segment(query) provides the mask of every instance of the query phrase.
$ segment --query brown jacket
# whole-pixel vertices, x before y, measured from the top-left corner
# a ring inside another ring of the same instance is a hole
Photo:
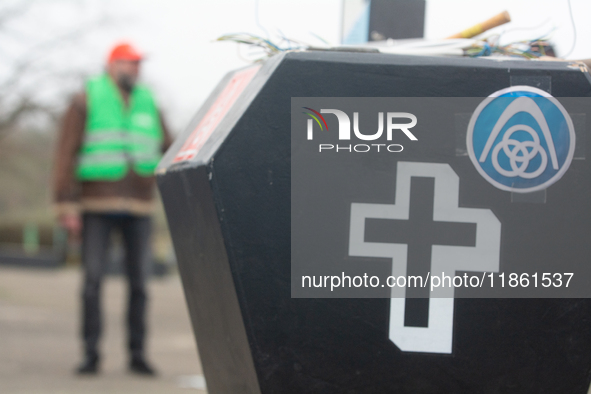
[[[155,181],[155,177],[142,177],[138,175],[130,168],[128,173],[123,179],[116,181],[89,181],[79,182],[74,175],[79,151],[81,147],[84,135],[87,111],[86,93],[79,93],[73,99],[65,114],[57,142],[53,180],[54,202],[58,216],[69,213],[94,212],[124,212],[139,215],[147,215],[151,213],[153,206],[153,198]],[[169,132],[160,114],[164,137],[162,149],[163,153],[169,146],[172,140]]]

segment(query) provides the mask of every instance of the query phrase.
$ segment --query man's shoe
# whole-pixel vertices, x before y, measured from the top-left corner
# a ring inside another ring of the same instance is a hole
[[[98,357],[94,356],[86,356],[84,360],[78,367],[75,372],[80,375],[84,375],[97,374],[98,372]]]
[[[146,362],[144,358],[135,357],[130,361],[129,368],[130,372],[142,375],[149,376],[155,376],[156,374],[155,370]]]

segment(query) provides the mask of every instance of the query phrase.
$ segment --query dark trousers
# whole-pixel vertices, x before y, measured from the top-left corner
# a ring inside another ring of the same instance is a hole
[[[151,225],[151,219],[146,216],[137,216],[122,214],[108,214],[86,213],[83,216],[82,245],[82,262],[84,267],[83,310],[83,324],[82,331],[86,355],[92,357],[99,357],[97,348],[101,332],[101,317],[100,294],[102,278],[108,261],[108,253],[112,229],[121,231],[125,252],[125,268],[129,284],[129,301],[127,315],[128,339],[128,345],[131,357],[143,357],[145,330],[145,314],[147,298],[145,283],[151,257],[150,241]]]

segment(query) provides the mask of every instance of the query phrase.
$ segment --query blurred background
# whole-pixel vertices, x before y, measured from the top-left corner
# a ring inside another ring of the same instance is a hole
[[[178,136],[225,73],[267,56],[268,52],[256,46],[216,41],[219,37],[240,33],[265,38],[283,50],[301,46],[325,47],[391,38],[362,25],[370,2],[365,0],[141,0],[1,0],[0,5],[0,393],[167,392],[174,390],[205,390],[205,386],[163,212],[156,212],[154,278],[151,282],[150,355],[161,374],[154,380],[134,378],[124,373],[123,322],[125,284],[119,275],[121,252],[115,241],[105,290],[106,326],[104,338],[105,372],[97,378],[78,378],[72,373],[80,354],[78,323],[80,280],[78,248],[56,224],[52,208],[50,183],[55,139],[63,113],[73,94],[82,90],[86,77],[101,72],[112,44],[127,39],[148,55],[142,66],[142,80],[153,88],[168,125]],[[511,14],[511,22],[485,32],[501,43],[532,42],[541,38],[552,46],[557,57],[568,59],[591,59],[591,24],[587,23],[591,8],[589,0],[425,0],[423,35],[426,40],[440,40],[506,10]],[[362,27],[365,39],[353,34]],[[403,15],[392,16],[392,25],[396,23]]]

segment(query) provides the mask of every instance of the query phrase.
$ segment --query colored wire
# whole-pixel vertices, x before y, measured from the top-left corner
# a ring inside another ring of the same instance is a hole
[[[259,19],[259,9],[258,4],[259,6],[259,0],[255,0],[255,22],[258,27],[265,32],[268,40],[269,38],[269,34],[267,30],[260,24]]]
[[[266,56],[250,60],[256,62],[262,61],[266,58],[285,51],[303,49],[304,49],[310,46],[286,37],[282,35],[280,43],[275,43],[269,39],[264,38],[256,35],[245,33],[236,33],[232,34],[227,34],[217,38],[216,41],[229,41],[246,45],[250,47],[259,48],[263,50]]]
[[[572,46],[570,50],[566,55],[562,56],[563,58],[567,58],[574,50],[576,46],[577,37],[577,33],[573,15],[572,11],[571,2],[570,0],[567,0],[568,4],[570,17],[572,29],[573,29],[573,41]]]

